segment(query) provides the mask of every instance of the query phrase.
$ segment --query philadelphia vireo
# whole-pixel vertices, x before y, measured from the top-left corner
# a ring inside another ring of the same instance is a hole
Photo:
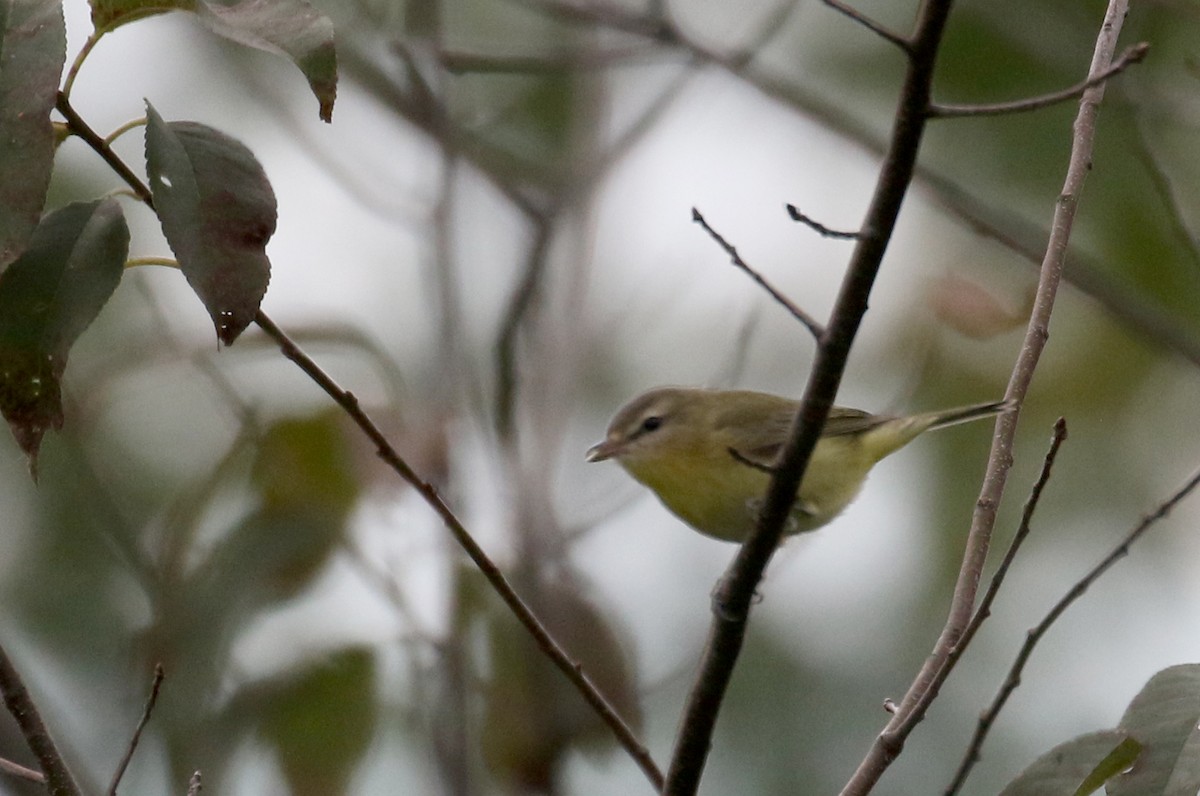
[[[741,543],[753,530],[768,483],[799,405],[798,401],[759,392],[694,389],[667,387],[651,390],[629,401],[611,420],[604,440],[587,450],[587,462],[615,459],[631,476],[654,492],[667,508],[698,531],[719,539]],[[790,535],[819,528],[839,515],[858,493],[872,466],[925,431],[998,414],[1011,406],[1002,401],[902,417],[875,415],[860,410],[833,407],[810,460],[784,534]]]

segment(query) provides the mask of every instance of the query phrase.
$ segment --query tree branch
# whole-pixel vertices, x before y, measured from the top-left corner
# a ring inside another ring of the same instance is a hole
[[[115,796],[120,782],[135,752],[142,733],[149,720],[157,700],[164,677],[164,669],[161,663],[155,663],[152,685],[141,717],[136,726],[126,751],[122,757],[107,792],[109,796]]]
[[[440,518],[455,540],[464,550],[543,652],[577,689],[656,788],[661,787],[663,778],[652,758],[628,725],[608,702],[584,671],[582,666],[570,657],[516,592],[503,574],[440,496],[433,485],[421,479],[391,445],[377,425],[362,409],[356,396],[342,388],[286,335],[264,312],[258,311],[254,322],[277,343],[284,356],[295,364],[342,409],[376,447],[376,454],[415,490]]]
[[[795,205],[787,204],[786,209],[792,220],[806,225],[822,236],[830,238],[854,240],[860,238],[862,234],[860,231],[845,231],[835,230],[824,225],[801,212]]]
[[[735,247],[709,225],[697,208],[693,208],[692,213],[693,221],[699,224],[730,257],[733,264],[747,274],[758,284],[779,304],[808,329],[814,338],[819,341],[825,332],[824,328],[818,321],[792,302],[742,259]]]
[[[0,689],[7,708],[16,721],[29,747],[37,759],[45,780],[48,792],[52,796],[82,796],[80,791],[65,761],[58,750],[38,711],[25,685],[4,649],[0,646]]]
[[[45,776],[39,771],[31,769],[4,758],[0,758],[0,771],[15,777],[39,784],[45,784]]]
[[[979,751],[997,716],[1020,683],[1022,671],[1037,644],[1058,618],[1094,584],[1103,574],[1128,553],[1131,546],[1200,484],[1200,470],[1198,470],[1171,496],[1137,524],[1115,548],[1069,589],[1036,626],[1029,630],[1005,680],[991,704],[980,717],[976,729],[955,779],[945,792],[947,796],[957,793],[974,763],[979,757]]]
[[[928,113],[931,118],[958,118],[1010,114],[1042,109],[1080,96],[1088,89],[1103,83],[1129,66],[1143,60],[1149,48],[1149,43],[1142,42],[1129,47],[1105,70],[1072,87],[1037,97],[1008,102],[989,104],[967,104],[959,105],[934,103],[929,106]]]
[[[825,5],[849,18],[890,43],[895,45],[906,52],[911,52],[913,48],[913,42],[906,38],[894,32],[857,10],[851,7],[840,0],[821,0]]]
[[[907,737],[923,717],[929,691],[954,648],[958,645],[970,620],[999,505],[1012,463],[1012,447],[1020,401],[1024,398],[1049,334],[1049,323],[1062,273],[1070,234],[1080,193],[1090,167],[1098,106],[1104,94],[1104,83],[1099,83],[1085,90],[1073,129],[1072,149],[1063,189],[1058,198],[1033,309],[1026,335],[1009,383],[1005,399],[1019,403],[1016,411],[1000,416],[981,492],[976,506],[946,624],[934,648],[886,727],[879,735],[842,792],[843,796],[866,795],[901,751]],[[1127,0],[1111,0],[1097,41],[1089,73],[1095,76],[1105,71],[1111,62],[1127,6]]]
[[[931,0],[922,6],[911,43],[909,63],[888,151],[881,168],[879,179],[830,321],[820,341],[813,367],[777,471],[772,478],[754,534],[743,544],[714,595],[714,616],[705,653],[684,713],[664,792],[670,794],[690,794],[696,791],[707,756],[719,709],[742,646],[753,594],[778,543],[796,497],[796,493],[839,386],[851,346],[867,308],[868,298],[911,180],[924,127],[936,54],[951,4],[950,0]]]

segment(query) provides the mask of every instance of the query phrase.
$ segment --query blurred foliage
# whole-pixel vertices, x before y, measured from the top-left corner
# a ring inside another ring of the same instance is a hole
[[[602,208],[649,213],[641,195],[610,195],[610,179],[688,102],[747,116],[727,151],[767,148],[768,123],[727,109],[717,85],[829,131],[874,158],[892,114],[901,58],[892,48],[820,3],[667,3],[579,4],[542,0],[401,3],[340,0],[323,8],[337,23],[340,64],[371,117],[364,139],[386,141],[386,156],[356,139],[321,139],[291,114],[284,88],[240,89],[262,63],[172,28],[147,26],[149,39],[209,58],[172,97],[171,118],[184,118],[192,80],[207,82],[228,100],[196,109],[214,129],[241,122],[309,150],[361,205],[321,192],[279,198],[321,206],[293,253],[331,236],[349,253],[318,268],[277,266],[272,289],[359,333],[337,337],[319,322],[284,324],[356,395],[508,569],[520,592],[664,761],[707,621],[707,585],[731,551],[657,526],[627,530],[633,512],[606,512],[635,494],[574,463],[614,405],[650,384],[714,372],[741,332],[748,300],[767,317],[777,309],[751,285],[725,290],[722,252],[687,247],[686,215],[633,265],[592,255],[645,231],[604,222]],[[622,792],[646,792],[645,783],[604,732],[457,551],[442,547],[432,520],[320,397],[251,334],[215,359],[210,334],[174,302],[169,275],[139,296],[128,278],[72,358],[65,380],[66,429],[47,438],[35,491],[14,446],[0,464],[0,497],[8,509],[0,583],[5,646],[24,643],[18,659],[85,781],[103,781],[125,745],[154,662],[166,665],[162,697],[130,773],[128,793],[177,792],[196,768],[212,793],[586,792],[589,773]],[[1200,314],[1197,238],[1200,14],[1192,3],[1136,4],[1122,40],[1151,42],[1150,58],[1110,82],[1072,254],[1076,289],[1065,289],[1031,398],[998,539],[1006,542],[1056,416],[1067,414],[1072,433],[1007,598],[880,792],[940,792],[1025,625],[1194,462]],[[872,481],[906,485],[893,517],[858,537],[851,518],[810,541],[764,585],[764,604],[724,713],[708,773],[711,792],[831,792],[844,781],[886,718],[879,703],[902,692],[940,629],[983,463],[980,434],[944,432]],[[847,388],[890,398],[917,379],[914,409],[981,400],[1002,392],[1016,341],[1004,308],[1023,308],[1033,271],[1004,241],[1041,242],[1065,169],[1073,104],[1032,114],[933,122],[887,275],[910,292],[876,293],[879,323],[860,344]],[[1063,620],[1104,623],[1026,678],[1030,702],[1012,705],[967,792],[994,793],[1052,745],[1114,720],[1135,690],[1111,684],[1182,661],[1136,657],[1160,629],[1151,621],[1194,580],[1187,540],[1147,537],[1121,589],[1164,601],[1141,607],[1096,589],[1096,612]],[[1084,78],[1103,3],[962,2],[954,13],[936,75],[939,102],[996,102],[1058,89]],[[432,171],[435,177],[378,190],[415,196],[401,245],[389,223],[366,255],[344,218],[397,212],[354,186]],[[798,382],[754,355],[795,350],[805,332],[762,324],[744,356],[747,386]],[[895,557],[828,572],[794,570],[828,553],[840,533]],[[772,276],[804,306],[836,265],[798,266],[791,250]],[[720,187],[761,219],[752,236],[786,225],[776,194]],[[919,283],[947,262],[990,294],[923,295]],[[690,138],[658,143],[657,153],[688,152],[683,175],[710,171]],[[909,7],[880,0],[859,6],[903,31]],[[793,159],[837,157],[801,142],[769,155],[783,172]],[[386,727],[404,726],[408,755],[378,748]],[[113,99],[82,79],[74,96],[86,108]],[[0,733],[0,756],[28,761],[14,737]],[[840,202],[852,181],[841,175],[818,190]],[[691,271],[647,259],[677,249]],[[71,199],[75,181],[57,186],[54,201]],[[920,301],[943,302],[931,318]]]

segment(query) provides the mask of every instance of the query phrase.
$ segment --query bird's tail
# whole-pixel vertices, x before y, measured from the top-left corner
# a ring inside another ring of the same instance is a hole
[[[923,430],[937,429],[954,425],[999,414],[1015,406],[1015,401],[997,401],[992,402],[927,413],[914,417],[919,422],[913,425],[924,426]]]

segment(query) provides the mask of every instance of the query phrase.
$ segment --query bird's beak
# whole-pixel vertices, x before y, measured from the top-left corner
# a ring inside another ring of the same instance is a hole
[[[585,460],[590,463],[604,461],[609,459],[620,453],[620,446],[615,440],[605,440],[590,447],[585,454]]]

